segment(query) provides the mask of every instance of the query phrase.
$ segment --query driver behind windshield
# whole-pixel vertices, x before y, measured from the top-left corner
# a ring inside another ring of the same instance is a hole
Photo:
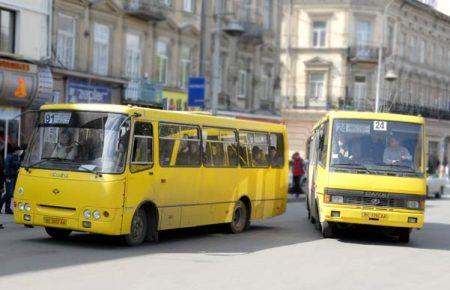
[[[73,141],[73,137],[71,133],[67,130],[63,130],[60,134],[59,136],[59,140],[54,149],[51,155],[52,158],[56,158],[74,160],[78,152],[77,144]]]
[[[400,145],[400,143],[396,137],[392,136],[389,139],[389,146],[385,148],[383,156],[383,161],[385,164],[392,165],[398,164],[405,161],[412,161],[412,157],[408,150],[404,147]]]

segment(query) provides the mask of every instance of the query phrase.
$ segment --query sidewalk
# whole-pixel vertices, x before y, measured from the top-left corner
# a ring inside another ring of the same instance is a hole
[[[307,199],[306,198],[305,194],[301,194],[297,199],[295,195],[296,194],[288,194],[287,202],[290,203],[299,202],[303,202]]]
[[[0,224],[3,224],[4,226],[9,224],[13,224],[14,223],[13,220],[13,215],[10,215],[0,214]]]

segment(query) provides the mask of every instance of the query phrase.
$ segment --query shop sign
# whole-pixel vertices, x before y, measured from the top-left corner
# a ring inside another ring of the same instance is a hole
[[[112,95],[112,90],[111,86],[97,84],[95,83],[90,83],[83,81],[69,79],[67,86],[67,103],[111,103]]]

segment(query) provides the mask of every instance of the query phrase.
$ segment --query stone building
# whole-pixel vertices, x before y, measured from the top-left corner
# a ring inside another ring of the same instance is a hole
[[[51,50],[50,40],[51,36],[50,25],[52,18],[52,1],[48,0],[0,0],[0,29],[1,33],[0,42],[0,154],[7,155],[6,144],[13,146],[28,142],[28,137],[34,125],[32,121],[34,116],[29,112],[45,102],[51,101],[53,84],[49,65]]]
[[[53,37],[53,70],[55,77],[56,100],[60,102],[76,102],[133,103],[143,105],[153,105],[162,101],[168,109],[187,110],[187,87],[189,78],[199,76],[200,72],[200,48],[203,43],[206,49],[204,54],[205,76],[210,81],[211,75],[214,27],[215,19],[220,19],[225,25],[231,20],[238,20],[244,29],[244,34],[239,37],[230,37],[223,32],[221,62],[223,73],[220,106],[224,114],[247,113],[259,112],[273,115],[276,108],[276,98],[279,79],[279,37],[281,4],[277,0],[223,1],[225,14],[220,17],[214,17],[215,1],[190,0],[55,0]],[[204,37],[202,42],[201,23],[203,6],[205,8]],[[206,97],[206,108],[209,108],[209,101],[210,90]]]
[[[381,86],[381,109],[385,112],[420,115],[427,117],[430,154],[442,161],[450,157],[450,116],[449,112],[450,90],[450,18],[429,6],[414,0],[375,1],[347,0],[342,1],[332,0],[318,2],[309,0],[293,0],[286,4],[282,36],[282,57],[283,67],[282,96],[287,100],[282,114],[289,131],[291,149],[304,152],[306,139],[314,123],[329,110],[336,109],[359,110],[374,110],[377,76],[379,43],[383,40],[382,77],[388,72],[393,72],[397,77],[395,81],[389,82],[382,79]],[[385,16],[384,11],[387,4],[387,12]]]

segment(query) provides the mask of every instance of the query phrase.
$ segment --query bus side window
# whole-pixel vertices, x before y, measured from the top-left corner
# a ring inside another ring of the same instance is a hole
[[[242,167],[246,168],[251,167],[251,159],[250,150],[250,146],[248,138],[249,138],[248,134],[249,133],[240,131],[239,134],[239,159],[241,167]]]
[[[261,133],[257,132],[259,133],[253,133],[252,152],[252,166],[255,167],[268,167],[269,165],[268,158],[269,144],[268,135],[265,133]]]
[[[130,167],[131,172],[135,172],[145,170],[151,168],[153,165],[153,131],[152,124],[148,123],[136,122],[134,129],[134,135],[132,151],[132,155]]]
[[[175,166],[188,167],[197,167],[201,165],[200,158],[200,145],[199,128],[192,126],[188,126],[182,125],[180,128],[180,134],[181,138],[176,159],[176,163]]]
[[[283,168],[284,166],[284,148],[283,135],[281,134],[275,133],[271,133],[270,136],[270,144],[268,160],[273,168]]]
[[[230,145],[232,147],[237,145],[236,135],[235,131],[231,129],[213,128],[203,128],[202,132],[203,136],[204,160],[203,160],[205,167],[236,167],[237,164],[236,153],[233,158],[232,151],[230,153]]]
[[[319,163],[324,167],[326,166],[327,153],[328,149],[328,122],[325,122],[320,128],[318,134],[319,135],[318,142],[318,150],[319,154],[318,159]]]

